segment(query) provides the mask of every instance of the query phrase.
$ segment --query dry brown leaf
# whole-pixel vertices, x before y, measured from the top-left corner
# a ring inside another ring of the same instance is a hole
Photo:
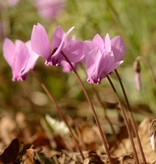
[[[11,163],[15,162],[17,156],[19,152],[19,149],[20,145],[18,139],[17,138],[13,140],[12,141],[10,144],[4,151],[0,156],[0,158],[1,162],[6,163]]]
[[[34,149],[30,148],[31,149],[27,149],[25,154],[22,158],[22,163],[25,164],[35,164],[35,162],[34,157],[35,153]]]
[[[88,159],[87,157],[84,161],[84,164],[96,163],[100,164],[104,164],[104,163],[101,159],[99,155],[97,155],[97,153],[93,151],[90,151],[89,154]]]
[[[16,138],[15,134],[16,124],[12,117],[8,115],[5,115],[5,116],[1,118],[0,123],[0,135],[4,143],[7,145],[15,138]]]
[[[145,154],[146,160],[148,163],[152,163],[155,159],[156,161],[156,154],[152,149],[150,143],[150,139],[149,132],[150,120],[148,119],[146,119],[142,121],[138,128],[139,135],[141,139],[142,146]],[[114,155],[120,158],[122,155],[123,157],[130,153],[132,153],[132,151],[131,144],[129,139],[123,139],[119,146],[118,147],[113,153],[113,155]],[[140,161],[142,161],[141,155],[140,153],[136,139],[134,139],[135,144],[137,151],[138,156]]]
[[[38,133],[40,134],[36,134],[36,137],[32,144],[34,149],[37,147],[46,146],[46,145],[50,145],[50,141],[49,140],[45,135],[44,133]]]
[[[62,136],[58,134],[59,135],[54,135],[53,138],[54,142],[55,140],[56,146],[56,150],[68,149],[67,148],[66,144]]]

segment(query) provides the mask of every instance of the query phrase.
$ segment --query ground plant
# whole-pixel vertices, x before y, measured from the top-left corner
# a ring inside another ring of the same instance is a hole
[[[93,163],[98,164],[106,163],[115,164],[131,163],[142,164],[154,164],[156,161],[156,129],[155,125],[156,119],[156,69],[155,65],[156,61],[156,30],[155,11],[156,3],[154,0],[146,0],[140,1],[129,0],[125,1],[105,0],[22,0],[0,0],[0,7],[0,122],[0,163],[21,163],[28,164],[41,163],[64,164],[89,164]]]

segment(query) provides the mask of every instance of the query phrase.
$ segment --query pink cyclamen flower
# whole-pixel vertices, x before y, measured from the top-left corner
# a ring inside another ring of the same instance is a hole
[[[119,36],[114,37],[111,41],[110,38],[108,34],[103,38],[100,37],[100,35],[96,34],[92,41],[86,41],[84,51],[85,58],[84,56],[84,62],[86,66],[87,76],[88,76],[87,81],[90,83],[95,83],[99,84],[101,82],[102,78],[104,78],[121,64],[123,63],[123,58],[125,51],[125,47],[123,42]]]
[[[52,43],[52,46],[50,46],[50,41],[49,43],[48,35],[45,29],[42,25],[38,23],[37,25],[34,25],[32,32],[31,39],[31,43],[33,51],[39,55],[45,58],[46,62],[44,63],[47,65],[51,65],[60,66],[62,61],[65,60],[62,54],[63,53],[66,55],[71,62],[76,63],[80,61],[83,57],[83,52],[82,54],[83,48],[83,43],[79,41],[74,40],[69,38],[68,35],[73,29],[75,27],[70,28],[67,32],[68,33],[64,33],[61,27],[57,27],[54,32]]]
[[[11,7],[16,6],[19,2],[21,0],[8,0],[8,5]]]
[[[50,22],[57,17],[61,10],[62,11],[65,7],[65,0],[35,0],[34,3],[34,4],[36,7],[38,11],[39,16],[46,20],[48,22]]]
[[[36,54],[32,51],[30,41],[29,41],[26,43],[23,42],[19,40],[16,40],[14,45],[14,43],[9,39],[7,37],[4,41],[3,46],[3,51],[4,57],[7,62],[10,66],[12,70],[12,80],[14,81],[25,80],[26,78],[27,73],[32,69],[33,69],[38,58],[38,55]]]

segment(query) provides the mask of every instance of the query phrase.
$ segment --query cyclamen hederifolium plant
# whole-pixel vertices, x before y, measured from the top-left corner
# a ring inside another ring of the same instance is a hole
[[[79,65],[82,64],[86,67],[87,80],[89,83],[93,83],[100,84],[102,79],[106,76],[114,92],[121,110],[131,143],[136,163],[139,163],[138,155],[137,155],[130,126],[126,112],[125,108],[122,104],[115,88],[109,76],[110,73],[115,72],[120,84],[125,98],[130,115],[131,123],[137,139],[139,147],[144,163],[146,163],[146,161],[142,147],[137,130],[137,128],[124,88],[118,73],[116,69],[123,63],[123,58],[125,54],[125,45],[120,36],[116,36],[111,39],[107,33],[103,39],[99,34],[95,35],[92,40],[80,41],[75,39],[75,37],[69,37],[69,34],[73,31],[74,27],[72,27],[65,33],[60,26],[56,27],[53,36],[51,45],[49,40],[48,35],[44,27],[39,23],[36,25],[34,25],[31,36],[30,40],[24,43],[23,41],[17,40],[13,43],[10,39],[6,38],[3,45],[3,51],[4,57],[10,66],[12,70],[12,81],[26,80],[28,72],[31,72],[41,85],[41,86],[54,104],[59,114],[62,119],[66,124],[73,139],[81,155],[82,159],[84,159],[84,155],[78,142],[77,138],[70,127],[58,104],[53,96],[48,90],[41,80],[33,70],[34,67],[38,58],[41,57],[45,59],[45,66],[62,66],[64,72],[69,72],[73,71],[79,81],[85,95],[91,110],[100,133],[101,140],[103,144],[104,149],[108,157],[110,164],[112,161],[107,142],[106,137],[103,131],[96,113],[92,102],[85,88],[81,79],[76,70]]]
[[[28,72],[33,69],[37,60],[39,56],[44,58],[46,66],[62,66],[64,71],[64,72],[68,72],[72,71],[70,64],[66,60],[63,55],[64,54],[70,61],[75,69],[80,63],[85,65],[87,74],[87,81],[90,83],[95,83],[99,84],[103,78],[104,78],[121,64],[123,63],[123,59],[125,52],[125,46],[120,36],[115,36],[112,40],[108,34],[103,38],[97,33],[92,40],[83,41],[79,41],[73,38],[68,37],[69,33],[74,29],[74,27],[70,28],[65,34],[61,27],[56,27],[53,35],[52,42],[51,46],[49,40],[48,35],[45,29],[42,25],[38,23],[38,24],[34,26],[32,31],[31,40],[25,43],[19,40],[15,40],[15,44],[7,38],[4,42],[3,47],[3,51],[4,57],[10,66],[12,70],[12,76],[13,81],[20,80],[24,80]]]

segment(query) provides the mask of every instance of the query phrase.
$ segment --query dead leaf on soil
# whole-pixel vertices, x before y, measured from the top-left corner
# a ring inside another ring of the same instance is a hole
[[[12,141],[10,144],[4,151],[0,156],[0,161],[4,163],[13,163],[16,159],[17,156],[19,152],[20,146],[20,144],[17,138],[13,140]]]
[[[150,144],[150,135],[149,131],[150,121],[151,123],[150,119],[145,119],[145,121],[144,119],[138,127],[138,130],[142,145],[144,153],[145,153],[146,161],[149,163],[154,163],[152,162],[156,160],[156,154],[152,149],[151,145]],[[117,157],[121,158],[121,156],[126,158],[127,154],[132,153],[132,151],[131,144],[129,139],[123,139],[119,146],[118,147],[113,153],[113,155],[117,156]],[[137,151],[138,156],[140,161],[142,161],[141,155],[138,147],[136,139],[134,139]],[[124,144],[125,146],[125,147],[123,146]],[[123,159],[124,161],[124,158]]]
[[[25,154],[23,155],[22,159],[22,163],[25,164],[35,164],[35,162],[34,157],[35,153],[34,149],[30,148],[31,149],[27,149]]]

